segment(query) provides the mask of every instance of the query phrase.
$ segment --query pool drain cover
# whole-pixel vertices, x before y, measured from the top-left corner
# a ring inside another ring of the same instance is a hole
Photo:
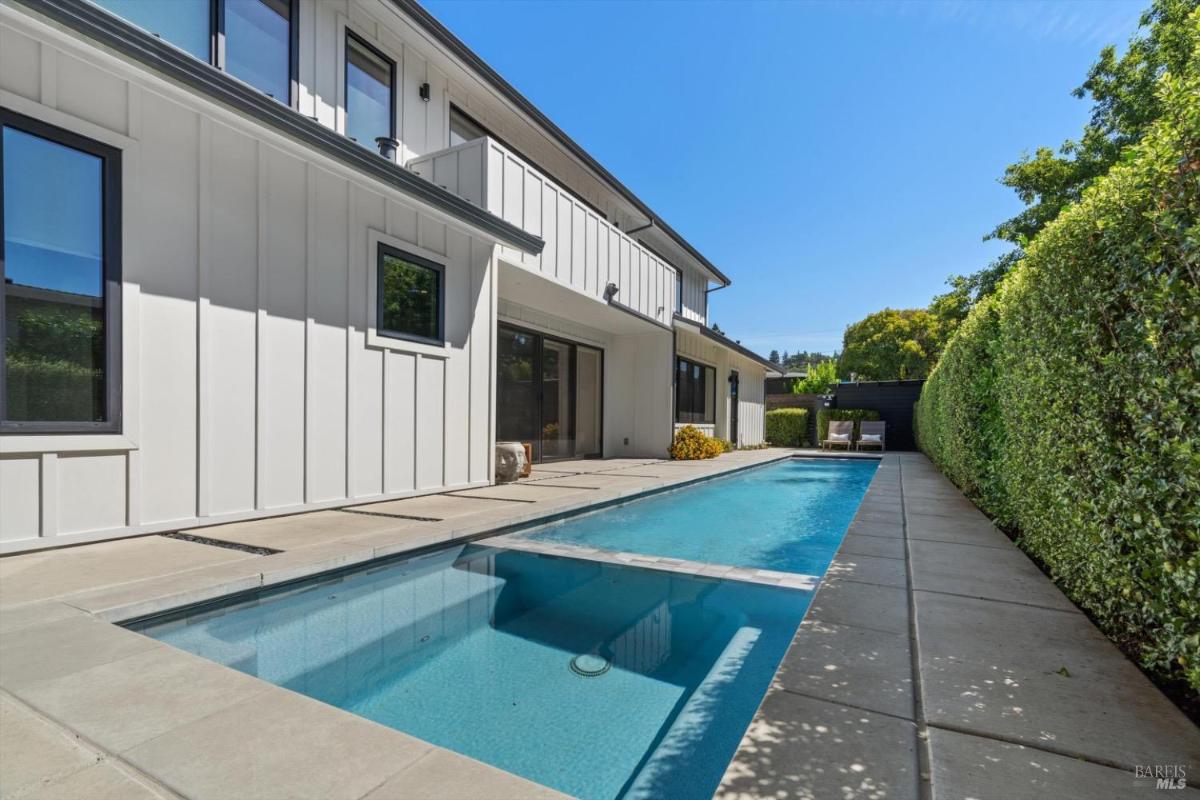
[[[574,657],[568,666],[572,672],[582,677],[597,677],[607,672],[611,667],[611,661],[597,654],[582,654]]]

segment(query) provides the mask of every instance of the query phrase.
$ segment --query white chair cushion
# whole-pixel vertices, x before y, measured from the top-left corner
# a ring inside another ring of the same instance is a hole
[[[860,437],[860,441],[865,442],[880,443],[882,440],[882,436],[879,434],[862,434]]]
[[[850,433],[830,433],[829,436],[830,440],[841,441],[845,441],[850,439]]]

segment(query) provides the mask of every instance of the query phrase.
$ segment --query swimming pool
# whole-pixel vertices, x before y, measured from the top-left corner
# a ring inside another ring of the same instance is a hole
[[[750,470],[524,532],[528,538],[693,561],[823,576],[879,465],[875,459],[791,459],[780,463]]]
[[[162,641],[587,800],[665,797],[700,798],[712,795],[807,608],[811,592],[468,545],[453,547],[416,559],[307,582],[213,610],[130,626]]]

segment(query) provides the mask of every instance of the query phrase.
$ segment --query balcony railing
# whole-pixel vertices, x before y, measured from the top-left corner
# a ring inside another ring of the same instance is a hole
[[[606,285],[613,283],[619,288],[616,300],[665,325],[670,325],[676,297],[676,271],[500,143],[487,136],[411,160],[407,167],[417,174],[544,240],[545,246],[541,255],[533,256],[502,245],[501,258],[603,302]]]

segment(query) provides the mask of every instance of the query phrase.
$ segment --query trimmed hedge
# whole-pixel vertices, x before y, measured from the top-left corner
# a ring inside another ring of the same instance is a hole
[[[765,412],[765,439],[772,444],[780,446],[800,447],[807,444],[807,438],[809,410],[804,408],[781,408]]]
[[[817,416],[817,428],[818,442],[824,441],[828,435],[829,421],[854,421],[853,438],[858,439],[861,421],[875,421],[880,419],[879,412],[869,409],[819,409]]]
[[[1162,78],[1158,89],[1166,112],[1144,139],[1032,241],[1025,256],[993,297],[976,307],[950,342],[916,405],[918,444],[947,475],[1002,525],[1019,532],[1018,544],[1046,566],[1059,587],[1152,674],[1200,689],[1200,100],[1200,48],[1196,48],[1187,76]],[[1194,14],[1196,41],[1200,45],[1200,14]]]

